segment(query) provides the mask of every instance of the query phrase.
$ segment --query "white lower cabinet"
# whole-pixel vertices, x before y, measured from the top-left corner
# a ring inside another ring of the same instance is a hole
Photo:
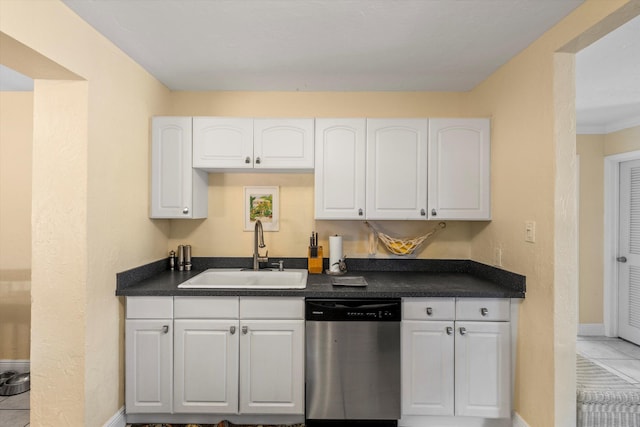
[[[304,415],[304,298],[172,297],[128,297],[126,327],[126,414],[278,414]]]
[[[463,416],[487,418],[509,418],[511,410],[511,335],[509,319],[509,299],[460,299],[456,301],[452,298],[413,298],[404,300],[402,330],[402,388],[403,416]]]

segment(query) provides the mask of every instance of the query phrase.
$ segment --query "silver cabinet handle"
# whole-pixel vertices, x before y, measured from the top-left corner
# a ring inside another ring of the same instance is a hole
[[[247,326],[243,326],[242,329],[242,334],[245,334],[245,336],[248,332],[248,328]]]
[[[487,316],[488,314],[488,309],[486,308],[481,308],[480,312],[482,316]]]
[[[433,311],[432,307],[427,307],[426,309],[426,313],[428,316],[432,316],[433,312]]]
[[[245,163],[248,164],[252,161],[251,160],[249,156],[248,155],[245,159]]]
[[[261,161],[260,157],[257,157],[255,161],[256,164],[260,164],[261,162]]]
[[[425,209],[421,209],[420,211],[420,215],[422,216],[426,216],[426,212]]]
[[[452,335],[453,333],[453,327],[449,327],[451,326],[445,328],[445,330],[447,335]]]
[[[167,334],[169,331],[169,326],[167,325],[163,325],[162,330],[163,334]]]
[[[459,328],[460,335],[464,336],[465,334],[466,336],[467,332],[466,328],[462,327]]]
[[[235,326],[231,326],[230,329],[230,334],[233,335],[234,335],[236,331],[236,327]]]
[[[431,215],[433,216],[437,216],[437,213],[435,209],[432,209],[431,211]]]
[[[627,262],[627,258],[625,256],[621,256],[616,258],[616,261],[621,263],[625,263]]]
[[[182,214],[187,214],[189,213],[189,209],[188,207],[184,207],[182,212],[184,213]]]
[[[358,215],[361,216],[363,216],[363,209],[360,208],[358,211]]]

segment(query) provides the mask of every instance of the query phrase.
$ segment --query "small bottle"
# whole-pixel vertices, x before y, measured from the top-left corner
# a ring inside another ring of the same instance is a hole
[[[176,255],[175,251],[171,250],[169,254],[169,262],[170,270],[175,270],[176,259]]]
[[[185,245],[184,248],[184,266],[186,271],[190,271],[192,267],[191,256],[191,245]]]

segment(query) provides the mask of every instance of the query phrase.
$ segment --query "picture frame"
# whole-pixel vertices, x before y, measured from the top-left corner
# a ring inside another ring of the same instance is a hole
[[[279,231],[279,186],[244,186],[244,231],[254,231],[256,219],[260,219],[264,231]]]

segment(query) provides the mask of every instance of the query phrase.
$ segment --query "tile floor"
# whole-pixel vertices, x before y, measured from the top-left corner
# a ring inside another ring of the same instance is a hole
[[[0,427],[22,427],[29,426],[30,422],[30,391],[12,396],[0,396]]]
[[[576,345],[578,354],[579,354],[629,382],[635,384],[640,384],[640,347],[622,339],[599,336],[578,336]]]

